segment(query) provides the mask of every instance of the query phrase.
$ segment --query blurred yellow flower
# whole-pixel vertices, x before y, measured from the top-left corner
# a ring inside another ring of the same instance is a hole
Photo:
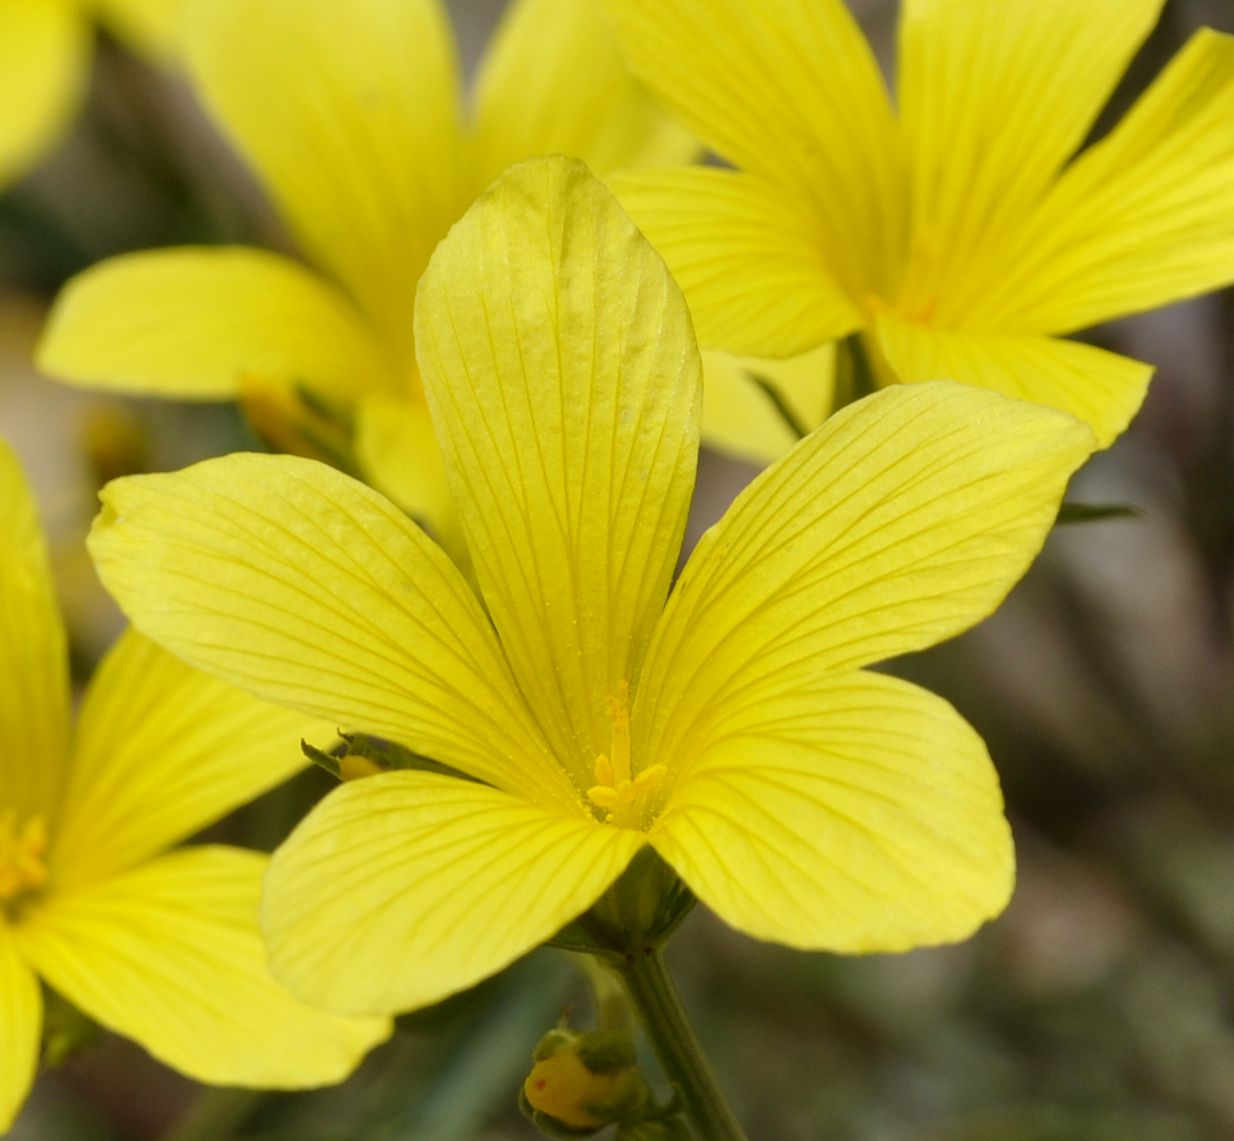
[[[959,380],[1066,410],[1090,423],[1103,447],[1114,440],[1140,405],[1152,371],[1150,366],[1056,336],[1234,282],[1234,37],[1200,31],[1110,134],[1075,157],[1132,56],[1157,19],[1164,0],[904,0],[900,27],[897,119],[873,55],[841,0],[610,0],[633,66],[698,135],[741,171],[696,168],[637,173],[613,182],[620,198],[668,261],[689,299],[703,347],[783,357],[860,330],[883,381]]]
[[[355,444],[362,471],[452,543],[453,521],[444,474],[427,417],[415,361],[412,317],[417,283],[437,242],[485,186],[511,162],[540,152],[574,154],[603,172],[638,161],[685,162],[696,145],[662,115],[624,67],[602,0],[515,0],[481,64],[469,101],[463,102],[450,26],[441,0],[203,0],[188,9],[184,36],[190,70],[209,110],[252,165],[314,269],[272,253],[244,248],[189,248],[120,257],[85,272],[61,296],[39,354],[40,367],[60,379],[191,399],[248,398],[258,423],[284,448],[299,426],[280,432],[279,420],[295,419],[289,386],[302,385],[328,405],[356,413]],[[300,449],[314,455],[310,422]]]
[[[87,82],[94,20],[99,19],[137,50],[160,60],[171,54],[174,26],[181,0],[0,0],[0,189],[25,173],[57,142],[77,108]]]
[[[128,478],[109,484],[90,545],[102,578],[139,627],[181,656],[265,697],[398,742],[473,779],[401,769],[341,784],[274,854],[263,912],[275,970],[297,993],[336,1010],[389,1012],[433,1002],[501,968],[589,908],[647,843],[728,923],[761,939],[846,952],[889,951],[962,938],[1005,905],[1013,879],[1012,848],[995,773],[980,739],[946,702],[908,683],[859,667],[948,638],[991,612],[1042,545],[1069,475],[1093,446],[1087,427],[1056,411],[948,383],[894,388],[844,410],[756,480],[696,549],[666,603],[695,476],[701,366],[684,300],[660,259],[603,186],[579,164],[558,158],[528,161],[501,177],[440,245],[420,287],[415,332],[423,383],[475,569],[479,595],[426,535],[378,493],[313,460],[234,454],[173,474]]]
[[[5,537],[0,573],[0,1133],[8,1129],[25,1099],[38,1061],[42,1007],[38,976],[96,1021],[139,1042],[161,1060],[198,1080],[229,1085],[294,1088],[341,1080],[389,1029],[385,1020],[349,1020],[308,1009],[272,980],[257,927],[258,895],[268,856],[223,846],[196,846],[167,853],[165,849],[282,780],[301,764],[295,742],[311,723],[189,668],[134,632],[123,636],[100,667],[85,695],[75,731],[71,732],[65,637],[52,592],[44,543],[23,477],[9,448],[0,442],[0,529]]]

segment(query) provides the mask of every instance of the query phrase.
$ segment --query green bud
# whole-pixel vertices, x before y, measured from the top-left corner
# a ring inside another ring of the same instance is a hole
[[[638,1118],[650,1101],[650,1092],[637,1064],[636,1051],[631,1035],[621,1031],[578,1032],[558,1027],[544,1036],[533,1053],[534,1065],[521,1091],[520,1106],[541,1132],[551,1138],[588,1136],[616,1122]]]

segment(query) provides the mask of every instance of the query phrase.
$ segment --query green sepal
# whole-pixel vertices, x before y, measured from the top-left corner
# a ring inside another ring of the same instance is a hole
[[[588,954],[603,960],[628,962],[663,945],[696,903],[692,892],[651,847],[644,847],[634,858],[616,883],[584,914],[557,933],[547,944],[555,948]]]
[[[877,391],[879,386],[875,365],[871,360],[869,350],[861,332],[855,332],[841,340],[837,346],[835,369],[835,389],[832,409],[833,413]]]
[[[372,735],[339,731],[339,740],[325,752],[302,740],[300,749],[309,760],[338,779],[343,779],[340,763],[344,758],[350,757],[368,761],[382,771],[412,770],[436,773],[475,783],[475,779],[448,766],[418,754],[396,743]]]
[[[694,1141],[694,1136],[681,1114],[677,1112],[671,1117],[652,1119],[620,1125],[613,1141]]]
[[[548,1032],[541,1038],[533,1052],[533,1062],[543,1061],[560,1053],[574,1048],[579,1038],[579,1033],[562,1026]]]
[[[337,758],[330,753],[317,748],[302,738],[300,744],[303,755],[316,766],[320,767],[336,779],[341,779],[341,771]]]
[[[1055,522],[1055,526],[1070,525],[1099,522],[1116,519],[1143,519],[1143,513],[1138,507],[1126,504],[1095,504],[1072,502],[1068,501],[1060,506]]]
[[[804,439],[812,430],[805,424],[791,407],[783,395],[769,379],[754,371],[747,370],[746,374],[753,384],[759,388],[776,413],[797,439]]]
[[[56,1068],[94,1046],[101,1037],[101,1028],[96,1022],[54,991],[44,990],[44,1016],[42,1040],[42,1065],[49,1069]]]
[[[613,1073],[635,1065],[637,1058],[637,1052],[632,1038],[629,1033],[617,1030],[594,1030],[581,1035],[577,1048],[578,1057],[591,1072],[601,1074]]]

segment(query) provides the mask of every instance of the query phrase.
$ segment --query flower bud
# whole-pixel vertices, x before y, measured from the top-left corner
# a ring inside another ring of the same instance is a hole
[[[552,1031],[541,1040],[533,1056],[535,1063],[524,1084],[520,1101],[522,1108],[542,1132],[551,1137],[587,1136],[613,1123],[637,1116],[650,1100],[647,1084],[638,1068],[635,1049],[631,1036],[623,1031],[577,1032],[561,1028]]]

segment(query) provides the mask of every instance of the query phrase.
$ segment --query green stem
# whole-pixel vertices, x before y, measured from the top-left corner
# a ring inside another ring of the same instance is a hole
[[[699,1136],[707,1141],[746,1141],[746,1135],[725,1100],[684,1009],[658,949],[648,948],[640,955],[631,955],[617,970],[625,983],[644,1030],[667,1077],[678,1089],[685,1113]]]
[[[861,332],[855,332],[844,339],[837,347],[836,372],[836,385],[833,412],[878,390],[874,368]]]
[[[219,1141],[233,1136],[252,1116],[266,1096],[264,1091],[252,1089],[215,1088],[206,1090],[188,1111],[183,1118],[165,1137],[164,1141]]]

